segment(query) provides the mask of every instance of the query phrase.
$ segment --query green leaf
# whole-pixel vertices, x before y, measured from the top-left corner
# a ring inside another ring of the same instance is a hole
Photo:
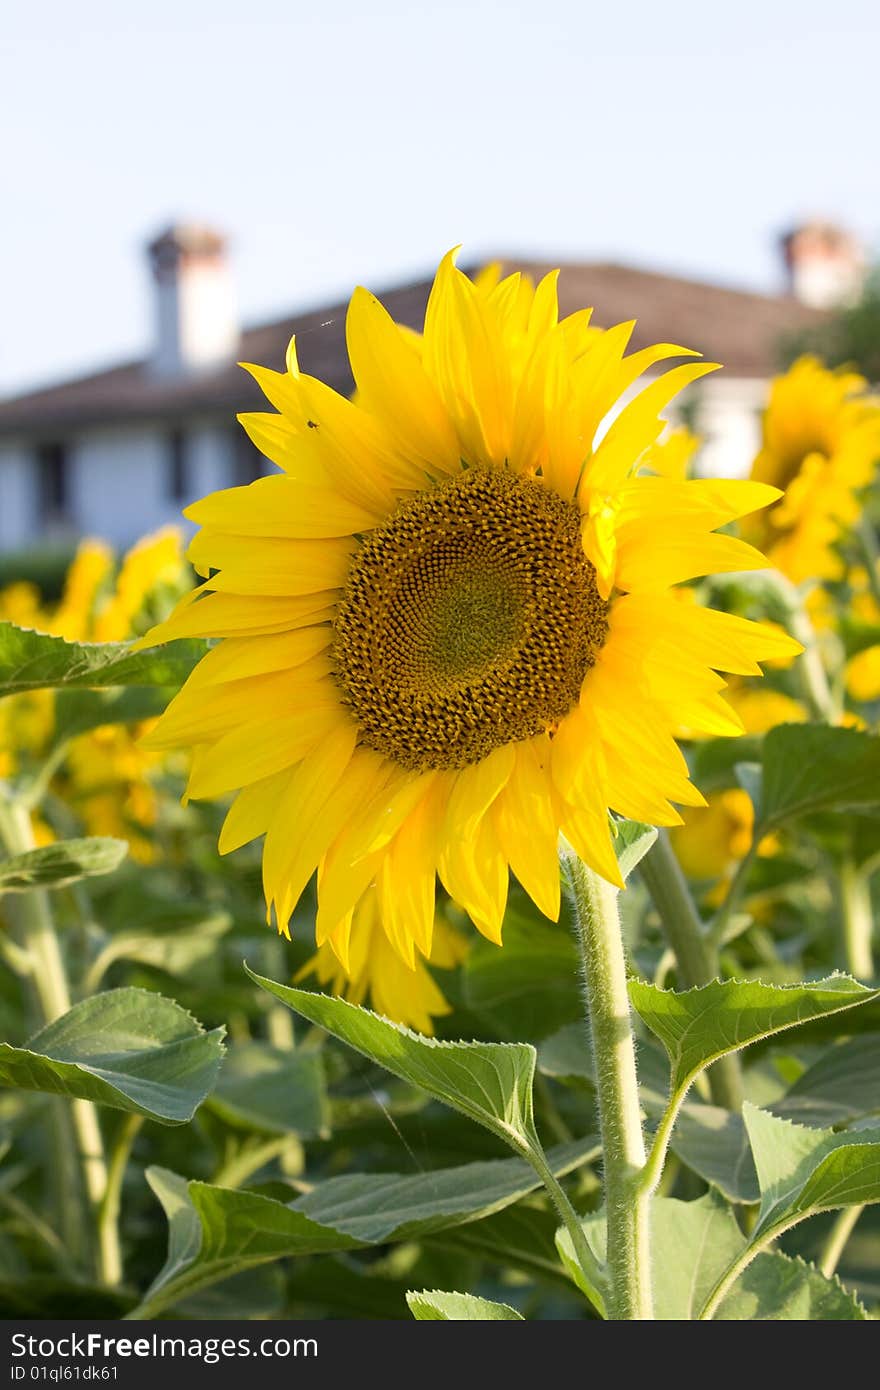
[[[261,1042],[238,1043],[228,1049],[217,1085],[209,1100],[209,1107],[232,1125],[271,1134],[291,1133],[303,1138],[328,1135],[328,1110],[322,1058],[318,1052],[282,1049]]]
[[[479,938],[469,952],[462,970],[462,981],[466,1006],[491,1036],[493,1031],[503,1038],[539,1038],[582,1016],[582,1003],[578,973],[578,954],[571,934],[554,927],[538,916],[527,921],[515,914],[505,919],[503,949]]]
[[[128,844],[122,840],[106,837],[92,837],[61,841],[0,861],[0,893],[29,891],[37,888],[48,889],[60,889],[87,877],[109,874],[116,869],[128,852]]]
[[[763,791],[759,819],[762,831],[792,817],[824,810],[862,809],[880,806],[880,738],[858,730],[822,725],[779,725],[766,735],[763,745]]]
[[[720,1191],[730,1202],[750,1204],[759,1201],[758,1182],[750,1147],[741,1115],[709,1104],[685,1102],[679,1113],[670,1143],[671,1149],[686,1166]]]
[[[520,1159],[500,1159],[410,1175],[388,1174],[357,1174],[331,1179],[288,1204],[257,1193],[216,1187],[186,1180],[162,1168],[147,1169],[147,1177],[169,1220],[169,1248],[166,1262],[137,1313],[144,1318],[218,1280],[281,1257],[350,1249],[408,1239],[475,1220],[498,1211],[538,1188],[541,1183],[530,1167]],[[548,1154],[548,1161],[558,1176],[581,1164],[588,1149],[583,1143],[562,1146]]]
[[[213,1086],[222,1056],[223,1027],[209,1033],[175,1002],[141,989],[129,988],[106,992],[82,1001],[37,1034],[24,1049],[0,1043],[0,1084],[83,1099],[174,1125],[190,1120]]]
[[[612,820],[612,830],[614,838],[614,847],[623,879],[626,880],[656,841],[658,833],[656,827],[630,820]]]
[[[132,686],[180,686],[209,647],[206,642],[190,639],[173,642],[162,648],[133,652],[129,643],[97,644],[70,643],[59,637],[19,628],[7,621],[0,624],[0,697],[42,688]]]
[[[697,1318],[707,1297],[746,1244],[732,1212],[716,1194],[710,1192],[696,1201],[686,1202],[675,1199],[655,1197],[651,1204],[652,1255],[655,1313],[658,1320],[688,1320]],[[575,1257],[569,1232],[559,1229],[556,1239],[560,1257],[573,1280],[591,1301],[596,1302],[596,1292],[587,1283]],[[588,1242],[598,1261],[604,1263],[606,1256],[606,1229],[604,1212],[600,1210],[583,1219],[582,1226]]]
[[[718,981],[684,992],[665,991],[653,985],[633,979],[629,984],[631,1003],[648,1028],[661,1040],[671,1060],[671,1093],[683,1093],[698,1074],[714,1060],[788,1028],[878,998],[880,991],[868,989],[846,975],[835,975],[812,983],[789,986],[774,986],[755,981]]]
[[[654,1307],[657,1320],[698,1320],[711,1294],[745,1254],[748,1243],[729,1207],[712,1191],[693,1202],[655,1196],[651,1208]],[[802,1261],[777,1252],[758,1254],[739,1276],[713,1316],[721,1320],[864,1319],[866,1315],[855,1298],[839,1285]],[[597,1212],[583,1222],[588,1241],[598,1258],[605,1258],[605,1226],[603,1213]],[[567,1231],[558,1231],[557,1244],[569,1274],[589,1296],[573,1255]]]
[[[854,1294],[845,1289],[837,1278],[829,1279],[813,1266],[779,1252],[760,1253],[743,1272],[714,1315],[715,1320],[755,1321],[760,1320],[868,1320],[868,1315]]]
[[[880,1038],[875,1034],[867,1034],[830,1047],[798,1079],[780,1100],[772,1102],[771,1108],[776,1115],[807,1125],[839,1126],[880,1112]]]
[[[405,1298],[415,1320],[523,1320],[521,1314],[507,1304],[494,1302],[474,1295],[433,1290],[435,1291],[408,1292]]]
[[[540,1185],[532,1170],[516,1157],[469,1164],[458,1167],[408,1175],[350,1174],[326,1180],[290,1205],[324,1226],[330,1226],[364,1244],[376,1244],[454,1225],[476,1212],[483,1216],[499,1210]],[[555,1171],[563,1173],[581,1164],[594,1147],[591,1140],[558,1146],[547,1157]]]
[[[558,1219],[554,1212],[524,1202],[509,1207],[489,1217],[444,1232],[432,1239],[432,1245],[476,1255],[500,1265],[517,1269],[533,1280],[549,1281],[557,1285],[568,1283],[560,1263],[555,1243]],[[601,1156],[601,1145],[597,1142],[587,1158],[596,1159]]]
[[[686,1202],[669,1198],[655,1198],[652,1203],[652,1254],[654,1274],[655,1316],[661,1320],[695,1320],[716,1283],[742,1249],[744,1240],[732,1211],[718,1196],[710,1192],[696,1201]]]
[[[880,1201],[880,1130],[837,1132],[827,1129],[808,1129],[746,1103],[743,1107],[743,1116],[753,1153],[761,1194],[761,1202],[757,1222],[751,1236],[752,1243],[761,1242],[817,1212],[849,1205]]]
[[[538,1067],[542,1074],[560,1079],[585,1081],[592,1085],[595,1081],[595,1070],[586,1028],[584,1022],[568,1024],[540,1042],[538,1050]]]
[[[260,976],[244,966],[251,979],[295,1011],[404,1080],[414,1084],[519,1147],[538,1145],[533,1116],[532,1091],[536,1057],[535,1049],[527,1044],[449,1042],[426,1038],[341,999],[284,986]]]
[[[760,761],[763,735],[745,735],[735,739],[727,737],[706,740],[697,744],[692,752],[693,776],[694,783],[705,793],[738,786],[735,768],[738,763]]]
[[[93,988],[114,962],[121,959],[140,962],[162,970],[171,975],[183,975],[195,966],[209,961],[218,954],[219,939],[232,926],[232,918],[227,914],[199,904],[176,903],[169,911],[149,911],[148,905],[142,902],[143,919],[137,926],[115,932],[101,947],[96,955],[87,978]]]
[[[54,743],[75,737],[105,725],[137,723],[161,715],[174,692],[174,687],[132,686],[127,688],[112,688],[101,690],[71,688],[58,690],[54,703]]]

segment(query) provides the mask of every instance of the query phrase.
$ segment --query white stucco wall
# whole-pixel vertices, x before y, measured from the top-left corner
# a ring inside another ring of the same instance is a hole
[[[721,373],[698,383],[694,389],[695,409],[694,428],[704,440],[696,463],[698,471],[703,477],[722,477],[735,478],[747,476],[760,444],[761,428],[761,413],[766,403],[767,383],[761,379],[726,378]]]
[[[0,552],[23,548],[34,539],[38,522],[36,498],[34,494],[34,472],[31,453],[24,445],[0,443]]]
[[[127,546],[138,537],[173,519],[175,509],[167,497],[167,447],[163,435],[144,432],[102,431],[80,436],[72,452],[69,496],[71,517],[78,533],[101,536],[116,546]]]
[[[181,517],[182,507],[211,491],[230,486],[234,481],[234,436],[229,428],[193,421],[185,427],[187,498],[177,500],[170,495],[168,429],[162,425],[96,430],[65,440],[70,538],[89,534],[106,539],[117,548],[126,547],[143,535],[169,523],[180,524],[187,534],[195,529]],[[49,538],[39,511],[38,476],[33,445],[20,443],[0,446],[0,551],[17,550],[60,537],[58,528]]]

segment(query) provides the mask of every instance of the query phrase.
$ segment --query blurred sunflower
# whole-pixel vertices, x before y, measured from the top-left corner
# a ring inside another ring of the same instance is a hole
[[[82,541],[66,575],[61,598],[54,609],[44,607],[39,591],[33,585],[18,583],[0,591],[0,618],[73,641],[109,641],[123,639],[143,630],[165,595],[180,595],[185,573],[180,531],[170,526],[140,540],[123,558],[117,573],[114,553],[104,542],[89,538]],[[87,833],[127,839],[133,857],[143,863],[153,860],[154,848],[148,833],[157,820],[157,797],[149,779],[164,759],[142,747],[139,739],[151,725],[143,722],[131,725],[105,725],[72,739],[53,784],[79,816]],[[22,758],[43,756],[55,729],[55,698],[52,690],[40,690],[0,700],[0,775],[12,776]],[[37,828],[41,843],[51,839],[51,831],[42,821]]]
[[[204,498],[186,511],[202,527],[188,553],[206,582],[140,644],[196,634],[223,639],[200,663],[146,742],[153,749],[194,746],[189,795],[210,798],[237,790],[219,841],[222,853],[264,834],[263,871],[266,902],[283,932],[307,881],[318,870],[317,942],[329,945],[346,973],[354,967],[359,904],[373,893],[383,934],[410,969],[433,949],[435,876],[488,939],[500,942],[510,868],[548,918],[559,914],[558,832],[599,874],[620,885],[608,810],[659,825],[680,821],[671,803],[702,804],[672,733],[680,724],[712,734],[738,734],[742,724],[723,700],[721,670],[760,675],[758,660],[799,650],[787,636],[746,620],[678,602],[671,587],[699,575],[763,567],[766,559],[748,544],[714,529],[777,499],[779,490],[760,482],[684,481],[642,475],[665,425],[661,413],[679,390],[714,368],[689,362],[666,369],[628,401],[602,436],[599,425],[644,372],[694,353],[666,343],[624,356],[634,324],[594,330],[586,310],[558,320],[555,273],[535,287],[519,275],[468,280],[449,255],[437,271],[421,339],[396,325],[373,295],[358,289],[347,313],[347,341],[357,392],[352,402],[300,371],[292,343],[286,373],[248,366],[277,412],[240,416],[251,438],[284,472]]]
[[[434,1019],[450,1013],[450,1007],[427,966],[450,970],[464,959],[468,950],[466,940],[438,915],[435,919],[429,961],[417,954],[412,965],[390,940],[383,926],[378,893],[372,889],[366,891],[354,910],[347,967],[343,967],[330,944],[326,941],[299,972],[297,980],[314,975],[320,984],[358,1005],[369,999],[378,1012],[429,1036],[434,1032]]]
[[[827,370],[816,358],[804,357],[773,382],[764,418],[762,447],[753,464],[751,479],[775,485],[784,493],[775,504],[743,526],[744,534],[767,552],[770,561],[796,584],[810,578],[836,578],[843,570],[835,546],[844,531],[858,519],[860,509],[859,492],[870,482],[880,455],[880,402],[866,395],[867,383],[854,372]]]

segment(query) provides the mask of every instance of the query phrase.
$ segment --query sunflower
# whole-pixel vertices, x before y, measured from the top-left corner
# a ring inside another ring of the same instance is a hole
[[[755,810],[750,797],[741,788],[730,788],[709,794],[706,806],[690,808],[685,813],[682,825],[673,828],[670,837],[677,857],[685,873],[694,880],[705,881],[727,878],[752,845]]]
[[[369,889],[360,900],[354,914],[347,969],[343,967],[330,944],[326,941],[298,973],[297,980],[314,975],[321,985],[359,1005],[369,998],[374,1008],[386,1016],[429,1036],[434,1033],[434,1019],[449,1013],[451,1008],[426,965],[449,970],[459,964],[467,954],[467,942],[439,916],[435,920],[429,962],[417,954],[411,966],[391,941],[383,928],[378,892]]]
[[[182,538],[179,529],[170,526],[145,537],[127,552],[117,570],[114,552],[102,541],[88,537],[80,543],[65,577],[62,594],[55,608],[44,606],[38,588],[21,582],[0,591],[0,618],[74,641],[111,641],[129,637],[146,627],[145,615],[171,606],[162,602],[170,590],[178,597],[184,584]],[[133,858],[149,863],[156,855],[150,832],[158,817],[158,799],[151,780],[164,759],[140,746],[139,737],[151,727],[148,721],[131,725],[108,725],[95,728],[70,740],[63,763],[53,781],[53,789],[71,804],[89,835],[113,835],[128,841]],[[47,689],[15,695],[0,702],[0,776],[13,776],[24,759],[45,757],[55,730],[55,692]],[[42,842],[52,839],[51,829],[41,822],[37,829]]]
[[[359,904],[373,893],[383,934],[410,969],[432,950],[436,877],[487,938],[500,943],[510,869],[549,919],[560,908],[559,833],[601,876],[621,885],[608,810],[657,825],[680,822],[672,803],[703,804],[672,733],[680,724],[716,735],[741,733],[741,723],[722,698],[721,670],[760,675],[758,660],[799,650],[789,637],[743,619],[677,602],[672,586],[706,573],[758,569],[767,563],[757,549],[715,529],[777,499],[779,490],[760,482],[669,479],[641,474],[664,429],[663,411],[678,391],[714,368],[683,348],[665,343],[626,355],[633,323],[598,331],[585,310],[558,320],[555,273],[533,286],[523,276],[467,278],[448,255],[435,276],[421,339],[396,325],[375,297],[359,288],[347,312],[347,342],[357,393],[350,401],[300,370],[292,343],[285,373],[247,366],[277,411],[239,417],[251,438],[283,472],[200,500],[185,513],[200,526],[189,556],[205,580],[140,646],[193,634],[217,639],[148,737],[150,748],[194,747],[188,795],[208,799],[236,792],[219,840],[224,853],[264,834],[263,877],[268,910],[283,933],[310,875],[318,871],[317,941],[351,971]],[[599,427],[644,373],[659,368],[604,430]]]
[[[816,358],[802,357],[785,374],[773,382],[763,422],[762,447],[753,464],[751,479],[772,484],[784,493],[775,504],[745,526],[747,537],[766,550],[772,563],[797,584],[809,578],[837,578],[843,573],[835,547],[842,534],[859,518],[859,493],[871,480],[880,452],[880,403],[866,395],[866,381],[853,372],[827,370]]]

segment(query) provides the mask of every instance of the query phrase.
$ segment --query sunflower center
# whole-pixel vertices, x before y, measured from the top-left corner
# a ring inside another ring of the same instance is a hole
[[[577,703],[582,683],[606,637],[608,604],[599,597],[593,567],[582,552],[579,510],[537,481],[500,470],[472,469],[401,504],[385,524],[367,535],[354,558],[335,622],[334,662],[337,681],[360,728],[361,742],[405,767],[417,770],[461,768],[484,758],[496,747],[530,737],[555,725]]]

